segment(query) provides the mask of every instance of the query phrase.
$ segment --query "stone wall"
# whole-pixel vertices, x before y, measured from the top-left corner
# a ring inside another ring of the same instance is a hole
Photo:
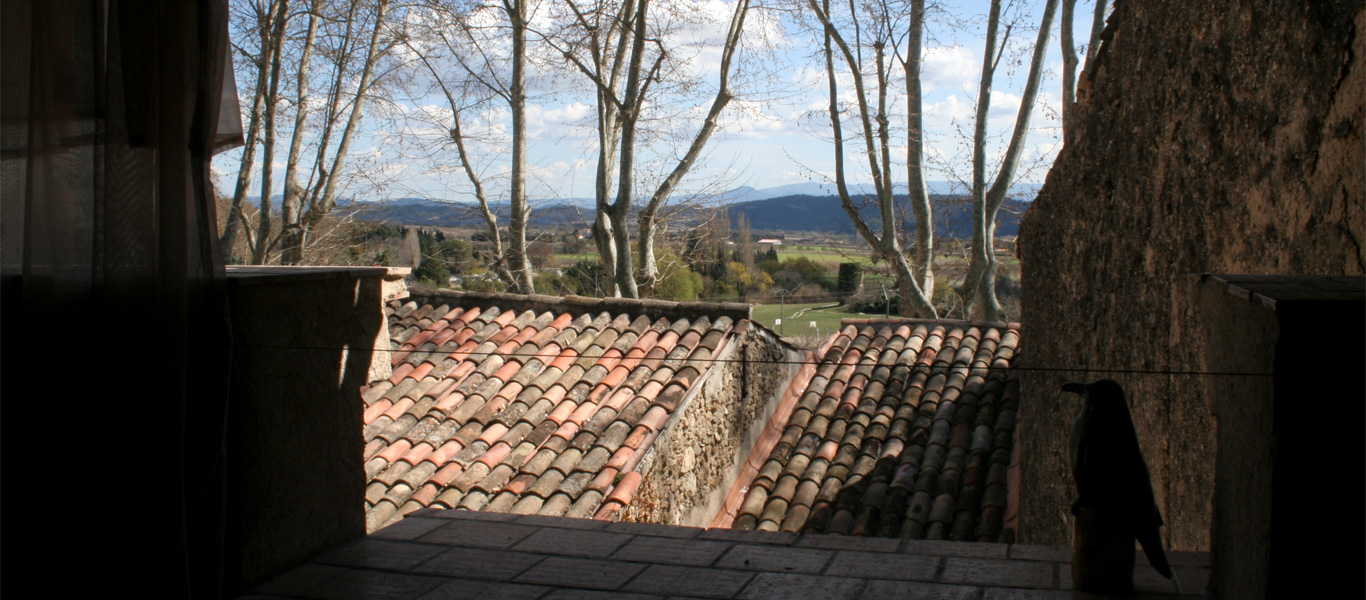
[[[362,457],[360,389],[371,376],[374,344],[382,338],[380,360],[386,359],[388,348],[383,301],[402,290],[394,287],[407,269],[312,267],[228,267],[233,345],[228,457],[228,586],[246,590],[326,549],[364,534],[364,476]]]
[[[644,476],[631,504],[624,510],[623,520],[705,527],[719,510],[751,450],[807,354],[782,342],[775,333],[749,320],[742,321],[701,383],[694,387],[641,462],[638,471]]]
[[[1360,274],[1366,271],[1366,144],[1363,140],[1363,97],[1366,93],[1366,10],[1359,1],[1234,0],[1216,3],[1168,1],[1119,3],[1110,20],[1088,91],[1082,93],[1078,122],[1023,223],[1018,246],[1023,265],[1022,322],[1029,348],[1021,366],[1045,369],[1025,372],[1021,421],[1022,465],[1020,534],[1024,542],[1068,544],[1067,508],[1073,494],[1067,462],[1067,433],[1080,402],[1058,388],[1066,381],[1111,377],[1124,384],[1164,518],[1169,546],[1179,549],[1208,549],[1216,446],[1206,389],[1206,340],[1190,277],[1199,273],[1247,273]]]

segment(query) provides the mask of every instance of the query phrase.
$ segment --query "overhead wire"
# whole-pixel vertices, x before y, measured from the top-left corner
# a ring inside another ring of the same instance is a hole
[[[1068,367],[1012,365],[1008,367],[941,364],[910,364],[904,365],[912,370],[960,370],[965,368],[970,372],[999,370],[1033,372],[1100,373],[1144,375],[1183,376],[1202,376],[1273,377],[1273,373],[1163,369],[1141,369],[1106,367]],[[366,352],[375,353],[386,352],[435,353],[439,350],[362,348],[329,346],[232,344],[233,349],[255,349]],[[680,359],[684,362],[765,364],[784,365],[820,365],[828,362],[818,357],[814,360],[786,360],[755,358],[688,358]],[[474,357],[494,357],[545,360],[549,358],[527,353],[486,351],[456,351],[438,351],[450,359],[460,355],[462,360]],[[577,360],[588,359],[597,360],[609,357],[604,353],[595,355],[580,354],[573,356]],[[865,364],[862,359],[853,366]],[[623,354],[611,358],[625,358]],[[555,353],[556,358],[564,353]]]

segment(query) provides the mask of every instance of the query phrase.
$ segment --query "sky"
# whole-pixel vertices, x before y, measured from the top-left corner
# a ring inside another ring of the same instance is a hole
[[[745,185],[760,189],[807,182],[832,182],[834,165],[824,64],[818,53],[821,41],[792,11],[764,10],[751,13],[732,86],[737,97],[727,108],[705,154],[681,188],[680,194],[717,192]],[[391,103],[374,104],[347,160],[354,174],[341,195],[367,200],[419,197],[460,201],[473,200],[451,145],[443,143],[450,113],[443,97],[429,92],[421,77],[411,77],[407,86],[390,86]],[[930,181],[969,180],[970,141],[984,41],[987,1],[948,1],[930,16],[921,77]],[[592,197],[597,138],[593,126],[593,101],[581,79],[564,65],[532,64],[528,108],[530,196],[537,199]],[[652,189],[659,172],[670,169],[704,115],[716,82],[725,27],[735,4],[722,0],[672,0],[654,3],[657,11],[680,10],[678,20],[689,22],[670,35],[678,80],[702,82],[689,90],[664,95],[646,109],[652,134],[642,154],[638,189]],[[1005,147],[1018,110],[1043,2],[1017,2],[1007,8],[1006,18],[1021,14],[994,84],[989,122],[988,164],[994,165]],[[1062,62],[1055,19],[1040,92],[1033,113],[1025,156],[1017,176],[1019,182],[1041,183],[1059,147]],[[466,112],[465,129],[479,139],[470,143],[493,200],[506,198],[510,120],[506,105],[491,103],[484,110]],[[851,183],[870,182],[861,139],[846,141],[847,176]],[[213,169],[220,189],[230,194],[241,158],[240,150],[216,156]],[[1094,3],[1076,7],[1074,38],[1083,44],[1088,38]],[[905,181],[904,136],[893,133],[893,180]],[[238,82],[243,107],[250,106],[250,82],[239,69]],[[893,117],[905,114],[905,100],[899,94],[891,99]],[[276,150],[276,180],[282,170],[287,141]],[[852,85],[842,77],[841,98],[853,101]],[[904,90],[903,83],[893,82],[893,90]]]

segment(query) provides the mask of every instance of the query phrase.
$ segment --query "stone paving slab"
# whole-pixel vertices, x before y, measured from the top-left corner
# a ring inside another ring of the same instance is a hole
[[[653,565],[625,586],[627,590],[663,594],[686,594],[693,597],[712,598],[732,598],[754,577],[753,573],[731,570],[663,565]]]
[[[765,546],[737,544],[718,562],[717,566],[736,569],[752,570],[782,573],[803,573],[818,574],[824,571],[826,566],[834,556],[835,551],[796,548],[776,546]]]
[[[539,600],[555,589],[549,587],[452,578],[441,586],[421,596],[417,600],[457,600],[475,598],[482,600]]]
[[[644,536],[638,536],[619,550],[611,557],[615,560],[634,561],[662,564],[705,567],[713,564],[719,556],[731,548],[730,544],[713,541],[679,539],[668,537],[663,538]]]
[[[587,557],[606,558],[633,538],[630,534],[545,527],[525,538],[513,548],[522,551]],[[563,519],[567,521],[578,521],[581,519]]]
[[[510,581],[544,560],[546,556],[530,553],[501,551],[478,548],[453,547],[448,549],[411,570],[418,573],[497,581]]]
[[[869,579],[924,581],[933,581],[942,559],[936,556],[901,554],[889,554],[851,550],[838,553],[834,561],[824,573],[828,575]]]
[[[774,600],[1096,600],[1097,596],[1071,591],[1070,549],[1057,547],[915,540],[907,541],[809,534],[754,532],[522,516],[428,509],[415,512],[390,527],[334,549],[254,590],[247,598],[276,599],[391,600],[664,600],[669,599]],[[1188,600],[1201,598],[1208,580],[1208,553],[1170,553],[1175,571]],[[1177,599],[1171,585],[1139,557],[1135,572],[1136,600]]]

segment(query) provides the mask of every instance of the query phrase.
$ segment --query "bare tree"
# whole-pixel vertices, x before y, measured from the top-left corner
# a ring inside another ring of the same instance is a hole
[[[528,12],[529,0],[502,0],[502,7],[508,18],[512,35],[512,50],[511,83],[507,96],[513,127],[512,170],[511,175],[509,233],[511,239],[507,258],[514,277],[514,289],[529,294],[534,292],[533,272],[527,251],[527,227],[530,215],[526,194],[527,145],[526,134],[526,80]]]
[[[690,171],[716,128],[720,115],[733,98],[730,88],[730,77],[736,52],[739,47],[746,17],[750,9],[750,0],[737,0],[723,48],[718,87],[706,117],[689,145],[686,153],[677,162],[670,174],[659,184],[639,214],[639,253],[642,272],[643,287],[647,290],[652,290],[660,279],[659,265],[655,253],[656,239],[660,229],[660,210],[686,174]]]
[[[446,25],[457,22],[449,19],[450,15],[429,14],[421,22],[426,24],[425,31],[410,31],[404,38],[407,46],[430,76],[430,87],[439,90],[449,109],[449,120],[445,120],[445,115],[431,115],[448,133],[439,143],[455,147],[459,167],[470,185],[477,204],[479,214],[485,223],[488,246],[486,252],[490,266],[499,279],[512,286],[517,281],[508,266],[507,249],[498,217],[491,208],[485,188],[485,183],[467,143],[467,133],[462,122],[467,111],[478,110],[487,98],[489,86],[482,85],[476,72],[470,70],[465,60],[456,58],[456,68],[466,76],[450,74],[440,65],[442,58],[455,57],[467,35],[458,34],[454,39],[448,34]],[[452,31],[470,33],[456,24]],[[472,92],[471,88],[482,88],[483,93]],[[424,40],[420,45],[416,39]]]
[[[922,293],[928,301],[933,301],[934,283],[934,252],[933,217],[925,175],[924,134],[920,72],[926,13],[926,4],[924,0],[911,0],[910,20],[904,44],[904,57],[897,37],[891,36],[895,56],[902,67],[905,76],[907,111],[907,161],[908,201],[915,216],[916,243],[914,247],[913,263],[916,279]]]
[[[269,104],[272,138],[275,92],[271,87],[272,82],[278,82],[279,50],[282,45],[286,12],[288,7],[288,0],[275,0],[265,3],[259,1],[245,5],[244,14],[237,15],[239,39],[233,41],[234,50],[255,66],[256,77],[244,147],[233,197],[219,242],[224,259],[232,259],[240,230],[248,235],[248,246],[253,249],[257,246],[256,237],[244,211],[244,204],[251,185],[255,153]]]
[[[995,277],[997,266],[994,249],[996,216],[1014,179],[1029,131],[1030,119],[1038,93],[1049,34],[1059,0],[1047,0],[1034,47],[1029,73],[1008,147],[995,178],[988,189],[986,165],[987,123],[993,79],[1004,52],[1007,40],[998,41],[1001,17],[1001,0],[992,0],[989,14],[981,77],[979,85],[973,146],[972,168],[973,234],[967,273],[958,291],[964,306],[974,306],[974,314],[984,319],[994,321],[1004,320],[1005,316],[995,294]]]
[[[528,40],[531,6],[529,0],[503,0],[467,5],[457,2],[432,2],[423,7],[423,11],[406,26],[405,45],[427,76],[418,81],[428,85],[416,94],[438,93],[446,102],[444,113],[426,115],[444,132],[437,145],[454,148],[461,173],[470,185],[489,240],[487,252],[492,271],[514,291],[534,294],[533,269],[527,249],[530,212],[527,195],[527,131],[526,127]],[[508,107],[511,117],[510,156],[507,163],[509,216],[505,230],[489,199],[491,184],[484,168],[489,161],[480,162],[479,135],[469,130],[467,117],[489,117],[492,102],[500,102]]]
[[[918,275],[903,252],[896,230],[897,221],[891,169],[890,119],[887,106],[893,60],[887,53],[892,49],[909,79],[918,79],[920,44],[924,22],[924,5],[912,7],[912,18],[906,34],[893,30],[894,14],[886,3],[864,7],[873,22],[865,27],[859,22],[859,10],[851,2],[846,26],[856,39],[852,49],[832,16],[829,0],[808,0],[808,5],[816,15],[824,30],[824,54],[829,92],[829,111],[834,144],[836,188],[843,208],[859,234],[875,251],[879,258],[887,260],[896,278],[900,296],[899,312],[905,316],[938,317],[935,309],[921,283],[923,276],[932,272],[928,265],[933,253],[925,253],[925,266]],[[881,234],[875,231],[863,217],[848,188],[845,163],[843,126],[839,101],[838,69],[834,56],[836,46],[852,81],[857,112],[856,128],[861,135],[881,221]],[[923,140],[918,125],[913,125],[908,145],[917,149],[908,156],[914,187],[918,170],[920,193],[925,202],[917,210],[918,226],[928,229],[931,224],[923,177]],[[871,97],[866,88],[862,39],[866,34],[870,40],[876,86]],[[918,85],[907,84],[913,120],[920,116]],[[903,58],[896,50],[904,39],[914,39],[914,43],[905,42],[908,52]],[[924,246],[928,249],[933,238],[926,237]]]
[[[282,262],[286,264],[297,264],[302,261],[303,233],[299,221],[302,190],[298,182],[298,165],[301,157],[309,110],[309,69],[316,43],[323,1],[312,0],[308,10],[308,20],[304,43],[300,56],[296,79],[297,86],[295,98],[296,113],[284,178],[284,195],[282,201]]]
[[[302,141],[300,130],[306,124],[308,115],[307,86],[305,81],[299,82],[296,120],[285,177],[285,192],[282,204],[282,231],[279,243],[282,248],[282,263],[300,264],[310,235],[324,216],[330,213],[334,207],[352,142],[360,127],[367,101],[372,95],[379,61],[387,54],[394,42],[382,37],[388,26],[386,18],[390,4],[389,0],[378,0],[374,8],[367,42],[363,32],[360,5],[354,1],[349,5],[343,30],[341,55],[352,59],[336,62],[330,79],[329,100],[323,111],[320,140],[316,148],[314,164],[308,181],[301,185],[296,176]],[[323,3],[315,0],[312,7],[299,70],[300,80],[305,79]],[[355,76],[348,66],[360,64],[357,88],[348,108],[344,106],[343,92],[348,80]],[[329,142],[345,116],[340,140],[334,148]]]
[[[335,3],[311,0],[301,12],[292,14],[289,0],[274,0],[268,7],[258,2],[246,12],[256,15],[255,26],[239,30],[261,39],[252,53],[245,39],[235,45],[256,64],[256,83],[248,135],[229,216],[219,242],[226,255],[230,255],[241,231],[247,235],[250,263],[269,263],[277,252],[285,264],[301,263],[311,233],[334,207],[345,178],[345,168],[350,147],[361,126],[367,99],[374,93],[380,62],[394,43],[385,37],[390,0],[376,0],[373,4],[357,0]],[[287,104],[295,110],[285,171],[280,231],[275,230],[272,202],[278,111]],[[260,208],[254,230],[244,217],[243,206],[253,170],[258,167],[254,157],[258,144],[261,152]],[[310,69],[321,41],[327,42],[324,54],[330,68],[322,82],[327,91],[320,101],[311,88],[319,83]],[[306,178],[301,181],[300,166],[307,148],[315,153]],[[287,100],[281,97],[281,80],[294,81],[296,92]],[[290,29],[303,21],[302,32]]]
[[[565,0],[571,24],[551,40],[563,55],[587,78],[595,90],[598,139],[598,158],[595,179],[596,213],[593,230],[599,253],[617,296],[638,297],[642,287],[649,292],[660,279],[654,245],[660,229],[661,210],[684,177],[691,170],[717,126],[720,115],[733,97],[728,83],[750,5],[749,0],[737,1],[724,44],[717,89],[706,116],[685,152],[638,213],[639,246],[642,286],[638,284],[631,253],[631,240],[628,221],[635,194],[640,127],[643,111],[651,100],[650,90],[659,83],[671,50],[663,45],[664,33],[652,30],[649,0],[602,1],[590,6]]]
[[[595,89],[598,144],[598,155],[595,173],[595,189],[596,207],[593,228],[594,240],[615,296],[621,296],[623,292],[616,276],[619,258],[618,246],[628,240],[625,228],[625,215],[629,206],[616,206],[612,199],[612,176],[616,168],[617,150],[621,138],[623,102],[618,98],[629,48],[638,37],[643,39],[644,29],[639,27],[640,36],[632,35],[638,2],[630,0],[624,0],[619,3],[599,2],[590,7],[566,0],[565,5],[572,15],[572,26],[552,40],[563,55],[588,77]],[[629,244],[620,252],[626,254],[629,265]]]

